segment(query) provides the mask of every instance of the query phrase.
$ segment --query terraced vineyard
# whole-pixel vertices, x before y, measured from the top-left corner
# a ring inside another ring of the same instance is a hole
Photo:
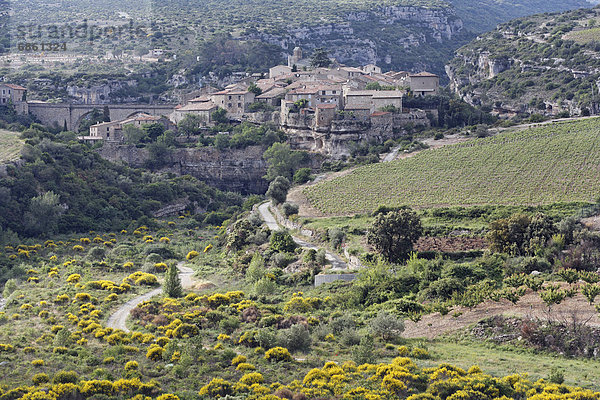
[[[395,206],[408,205],[417,207],[489,204],[548,204],[560,202],[595,201],[600,194],[600,117],[574,122],[559,123],[467,142],[434,150],[425,151],[405,160],[362,167],[345,176],[307,188],[304,192],[313,206],[325,214],[338,215],[370,212],[381,205]]]
[[[23,143],[19,138],[19,133],[4,130],[0,130],[0,163],[9,161],[13,161],[19,158],[20,153]]]

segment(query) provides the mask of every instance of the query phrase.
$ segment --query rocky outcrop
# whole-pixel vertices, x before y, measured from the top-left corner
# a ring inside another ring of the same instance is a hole
[[[324,47],[330,51],[330,55],[340,62],[351,65],[364,65],[373,63],[395,69],[407,69],[412,66],[404,63],[401,53],[396,55],[396,51],[417,52],[421,46],[432,46],[452,40],[463,31],[463,23],[451,7],[430,7],[381,6],[368,11],[352,12],[345,16],[343,21],[319,25],[294,27],[280,34],[261,32],[255,32],[247,36],[248,39],[255,39],[279,46],[288,51],[296,46],[300,46],[309,51],[318,47]],[[421,67],[435,71],[440,70],[437,60],[433,59],[434,55],[423,49],[419,58]]]
[[[282,114],[283,128],[288,135],[288,139],[292,147],[326,155],[334,159],[339,159],[350,155],[351,146],[361,143],[375,142],[382,143],[389,139],[395,139],[406,135],[409,128],[419,125],[430,126],[430,122],[425,111],[419,110],[412,110],[404,113],[384,113],[362,117],[352,117],[344,118],[338,117],[326,126],[315,126],[315,117],[314,113],[305,112]]]
[[[600,16],[600,9],[586,9],[560,14],[540,14],[500,25],[496,30],[486,33],[457,51],[456,56],[446,67],[451,89],[469,104],[476,106],[485,105],[502,117],[511,117],[518,114],[542,114],[550,117],[559,115],[572,116],[597,113],[599,108],[595,93],[600,92],[600,49],[593,43],[577,43],[572,41],[589,29],[588,22]],[[561,21],[561,29],[556,28],[553,34],[548,32],[548,27],[554,25]]]
[[[196,178],[222,190],[233,191],[244,193],[264,193],[268,186],[267,181],[262,178],[266,172],[266,162],[261,158],[265,148],[258,146],[252,146],[242,150],[219,150],[213,147],[172,149],[164,161],[162,171],[174,173],[178,175],[190,175]],[[121,162],[134,167],[143,167],[150,158],[148,151],[143,148],[137,148],[133,146],[107,143],[97,151],[104,158],[114,162]]]

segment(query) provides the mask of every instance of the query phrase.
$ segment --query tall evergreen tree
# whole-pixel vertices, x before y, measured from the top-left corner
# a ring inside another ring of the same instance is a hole
[[[178,298],[183,296],[183,290],[178,272],[178,269],[176,265],[171,265],[168,269],[166,274],[165,281],[163,288],[163,292],[165,296],[173,298]]]

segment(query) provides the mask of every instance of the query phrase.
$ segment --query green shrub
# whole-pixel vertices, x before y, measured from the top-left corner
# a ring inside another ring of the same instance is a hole
[[[382,309],[370,323],[370,330],[373,335],[382,337],[383,340],[388,341],[395,340],[405,330],[404,322],[396,316]]]
[[[34,385],[40,385],[46,383],[50,381],[49,376],[45,373],[37,373],[39,374],[35,374],[32,378],[32,381]]]
[[[281,346],[286,348],[293,352],[301,350],[305,351],[309,349],[311,345],[311,338],[310,334],[308,330],[305,325],[300,324],[296,324],[288,329],[282,330],[278,333],[278,341]],[[260,345],[264,347],[262,343]]]

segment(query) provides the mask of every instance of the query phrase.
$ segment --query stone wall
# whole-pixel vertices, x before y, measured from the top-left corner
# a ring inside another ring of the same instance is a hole
[[[314,276],[314,282],[315,288],[323,284],[332,282],[340,280],[347,281],[352,281],[356,279],[357,275],[355,274],[319,274]]]

